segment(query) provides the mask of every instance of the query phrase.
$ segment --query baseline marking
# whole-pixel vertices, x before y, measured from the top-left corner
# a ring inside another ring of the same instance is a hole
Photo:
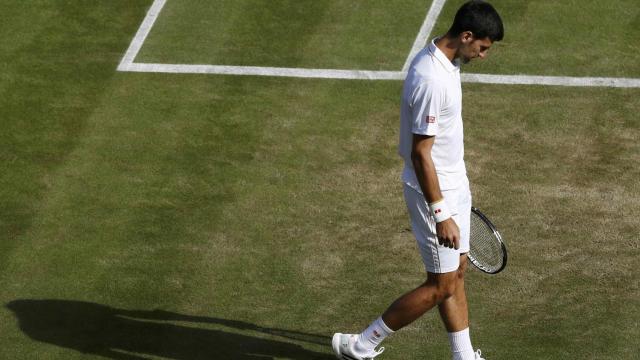
[[[464,82],[475,83],[498,84],[521,85],[538,85],[561,86],[584,87],[603,87],[626,88],[640,88],[640,78],[622,78],[600,77],[573,77],[551,76],[508,75],[475,74],[471,73],[461,73],[461,80]]]
[[[126,71],[133,72],[183,74],[209,74],[287,77],[328,79],[367,80],[404,80],[407,72],[397,71],[379,71],[293,68],[265,67],[237,66],[205,65],[166,64],[141,63],[133,63],[128,66]],[[585,87],[640,88],[640,79],[628,78],[582,77],[540,76],[516,75],[502,75],[461,73],[462,82],[473,83],[519,85],[539,85]]]
[[[154,0],[135,36],[117,68],[117,71],[130,72],[192,74],[212,74],[266,76],[330,79],[373,80],[403,80],[411,61],[427,40],[446,1],[447,0],[434,0],[431,6],[403,67],[403,71],[381,71],[295,68],[244,66],[169,64],[135,63],[134,61],[157,19],[167,0]],[[468,83],[503,84],[518,85],[540,85],[561,86],[594,87],[640,88],[640,78],[577,77],[513,75],[502,75],[461,73],[461,81]]]
[[[403,80],[406,74],[399,71],[378,71],[356,70],[322,69],[289,68],[273,67],[236,66],[206,65],[168,64],[139,63],[131,63],[125,71],[136,72],[165,73],[188,74],[213,74],[267,76],[333,79],[351,79],[374,80]]]

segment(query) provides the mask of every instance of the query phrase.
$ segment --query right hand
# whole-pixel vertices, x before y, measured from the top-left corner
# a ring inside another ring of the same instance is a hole
[[[436,224],[436,231],[439,244],[447,247],[452,248],[459,249],[460,245],[460,233],[459,228],[452,217],[448,219],[443,221]]]

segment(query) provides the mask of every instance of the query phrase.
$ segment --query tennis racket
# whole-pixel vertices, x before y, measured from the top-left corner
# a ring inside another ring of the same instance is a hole
[[[498,273],[504,269],[507,263],[507,250],[499,232],[493,224],[481,211],[474,207],[471,208],[470,231],[470,250],[468,254],[469,260],[480,270],[489,274],[494,274]]]

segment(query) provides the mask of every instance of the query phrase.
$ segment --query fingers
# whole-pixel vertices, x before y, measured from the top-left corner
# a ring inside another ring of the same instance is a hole
[[[460,245],[460,240],[459,235],[458,233],[455,233],[451,234],[442,236],[438,236],[438,241],[439,245],[446,246],[444,247],[459,249]]]
[[[454,247],[454,243],[456,243],[452,240],[446,239],[444,239],[439,242],[440,244],[441,245],[445,247],[452,248]]]
[[[460,246],[459,243],[460,243],[459,238],[456,237],[450,240],[445,243],[445,246],[450,248],[454,248],[457,250],[458,250]]]
[[[451,248],[459,249],[460,245],[460,235],[458,227],[452,219],[436,224],[436,232],[439,245],[446,247]]]
[[[451,238],[452,239],[444,238],[440,238],[439,236],[438,240],[439,244],[446,247],[451,248],[459,249],[459,238],[455,237]]]

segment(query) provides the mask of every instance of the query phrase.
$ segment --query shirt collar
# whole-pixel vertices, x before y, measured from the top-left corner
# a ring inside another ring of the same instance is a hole
[[[449,72],[453,72],[459,70],[460,66],[459,62],[456,58],[452,63],[448,58],[434,43],[440,38],[436,36],[430,43],[428,47],[429,50],[434,56],[445,68]]]

